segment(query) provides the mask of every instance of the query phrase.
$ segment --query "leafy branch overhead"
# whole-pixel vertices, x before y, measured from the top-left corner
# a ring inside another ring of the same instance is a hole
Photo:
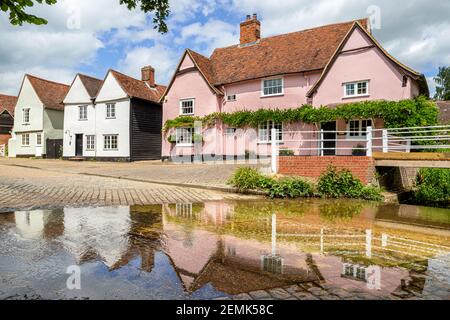
[[[32,0],[0,0],[0,7],[3,12],[9,12],[9,20],[12,25],[22,25],[24,22],[32,24],[39,25],[47,24],[47,20],[43,18],[27,13],[26,10],[35,5]],[[36,2],[40,4],[44,3],[48,5],[52,5],[56,4],[57,0],[33,0]]]
[[[9,11],[9,20],[12,25],[23,25],[24,21],[26,23],[38,25],[44,25],[49,22],[45,19],[29,13],[29,9],[34,6],[35,3],[42,4],[53,5],[57,3],[57,0],[0,0],[0,9],[7,14]],[[129,10],[138,8],[145,13],[153,13],[154,15],[153,21],[155,30],[156,28],[160,33],[164,33],[168,32],[168,28],[166,21],[170,13],[169,6],[169,0],[120,0],[120,5],[126,5]]]

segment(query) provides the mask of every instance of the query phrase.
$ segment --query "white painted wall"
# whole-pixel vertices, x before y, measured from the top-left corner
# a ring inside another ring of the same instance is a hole
[[[64,119],[64,134],[63,157],[75,157],[75,151],[76,134],[83,134],[83,157],[96,157],[96,151],[86,151],[87,145],[86,135],[95,135],[96,131],[95,132],[96,124],[95,126],[96,110],[95,105],[93,104],[89,95],[78,75],[72,85],[64,101],[65,106]],[[79,107],[87,104],[87,120],[79,120]]]
[[[130,100],[124,100],[120,101],[116,101],[116,119],[106,119],[106,103],[98,103],[96,106],[97,117],[96,122],[96,128],[97,136],[96,134],[97,148],[97,157],[130,157]],[[106,151],[104,148],[104,136],[109,134],[118,134],[118,151]]]
[[[130,158],[130,99],[117,82],[113,75],[109,73],[98,95],[95,105],[90,102],[90,98],[80,79],[75,80],[65,100],[64,135],[64,157],[75,157],[75,142],[76,134],[83,134],[83,157],[116,158]],[[118,135],[118,150],[104,150],[104,135]],[[86,135],[96,135],[95,147],[96,151],[86,151]],[[113,119],[107,119],[106,108],[107,103],[116,103],[116,117]],[[88,105],[88,121],[79,121],[79,105]]]
[[[23,83],[18,99],[15,110],[15,114],[13,131],[16,135],[16,140],[11,141],[11,144],[15,144],[14,148],[15,154],[9,155],[12,157],[16,155],[23,155],[36,156],[36,136],[37,132],[43,133],[44,127],[44,107],[42,103],[33,88],[27,77],[25,77]],[[22,146],[22,136],[21,132],[30,132],[30,146]],[[30,124],[23,124],[23,109],[30,108]]]

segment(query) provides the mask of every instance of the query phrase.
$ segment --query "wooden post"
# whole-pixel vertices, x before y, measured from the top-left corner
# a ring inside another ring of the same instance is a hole
[[[383,151],[383,153],[388,153],[389,151],[389,146],[388,135],[388,131],[387,129],[383,129],[382,132]]]
[[[367,155],[368,157],[372,157],[373,155],[373,132],[372,127],[367,127],[367,137],[366,135],[367,141]]]
[[[273,174],[277,174],[278,172],[278,159],[279,155],[277,141],[277,130],[274,128],[273,127],[271,133],[272,139],[271,143],[272,163],[272,172]]]

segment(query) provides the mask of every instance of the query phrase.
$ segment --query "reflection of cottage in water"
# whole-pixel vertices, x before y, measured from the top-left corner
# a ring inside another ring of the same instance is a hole
[[[16,228],[19,229],[20,233],[24,238],[35,239],[43,238],[48,239],[53,239],[63,234],[64,230],[64,216],[62,210],[37,210],[32,212],[26,211],[21,211],[14,214]]]

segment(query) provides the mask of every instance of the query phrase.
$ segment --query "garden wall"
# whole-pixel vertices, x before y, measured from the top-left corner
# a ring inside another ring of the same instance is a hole
[[[373,158],[369,157],[349,156],[328,156],[324,157],[312,156],[279,156],[279,166],[278,173],[285,175],[290,175],[307,177],[312,178],[318,178],[327,170],[329,166],[333,166],[340,170],[343,169],[347,169],[351,171],[355,177],[356,177],[366,184],[370,183],[374,180],[375,167]]]

